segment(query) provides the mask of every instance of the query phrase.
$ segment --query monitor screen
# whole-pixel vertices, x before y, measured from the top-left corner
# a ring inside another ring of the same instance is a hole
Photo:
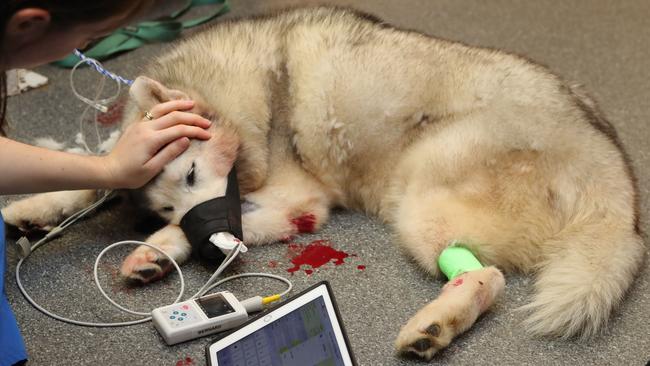
[[[234,310],[225,298],[220,294],[216,294],[196,299],[196,301],[208,318],[212,318],[220,316],[234,312]]]
[[[217,352],[218,365],[245,366],[253,365],[268,366],[309,366],[313,365],[324,366],[345,366],[336,338],[323,296],[320,296],[297,309],[292,311],[236,342]]]

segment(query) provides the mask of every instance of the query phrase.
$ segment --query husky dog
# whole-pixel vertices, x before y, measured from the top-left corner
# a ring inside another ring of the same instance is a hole
[[[229,170],[236,165],[245,206],[243,218],[244,240],[250,245],[272,242],[298,233],[317,229],[327,221],[330,209],[336,206],[362,211],[391,225],[405,251],[434,276],[439,276],[437,257],[449,244],[460,243],[471,250],[486,267],[465,273],[445,285],[439,297],[421,309],[403,326],[395,343],[396,349],[429,359],[467,329],[503,293],[505,281],[501,271],[536,274],[535,295],[525,308],[530,312],[524,326],[532,335],[564,337],[593,337],[605,327],[611,312],[621,301],[644,259],[644,244],[638,230],[637,196],[633,175],[613,129],[586,94],[529,60],[499,51],[473,47],[394,28],[369,16],[339,8],[311,8],[286,11],[273,16],[223,22],[187,40],[156,60],[134,84],[123,124],[142,123],[143,112],[160,102],[189,98],[198,102],[195,111],[214,120],[212,140],[195,143],[142,190],[147,206],[170,223],[147,239],[181,262],[187,259],[191,248],[178,224],[185,213],[199,203],[224,194]],[[7,207],[4,212],[7,223],[48,227],[95,197],[91,191],[40,195]],[[122,275],[147,282],[164,274],[170,265],[153,250],[141,246],[123,262]]]

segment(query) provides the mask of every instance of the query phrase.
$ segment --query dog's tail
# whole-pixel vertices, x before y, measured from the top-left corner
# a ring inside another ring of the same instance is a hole
[[[611,312],[621,301],[644,260],[645,248],[642,239],[633,228],[608,225],[602,221],[597,224],[579,225],[565,229],[561,234],[550,241],[549,247],[559,248],[556,252],[549,255],[547,260],[541,265],[535,285],[536,293],[531,303],[521,308],[530,312],[529,316],[524,322],[528,331],[533,335],[565,338],[574,337],[588,338],[599,333],[605,328]]]

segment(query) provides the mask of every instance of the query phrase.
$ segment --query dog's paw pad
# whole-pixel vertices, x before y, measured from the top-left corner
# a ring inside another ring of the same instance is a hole
[[[426,327],[418,329],[412,321],[404,327],[397,338],[396,345],[396,349],[401,355],[416,356],[428,360],[432,358],[434,354],[444,347],[446,342],[439,338],[442,332],[442,328],[437,321]]]
[[[427,360],[431,360],[436,353],[439,349],[436,342],[430,337],[423,337],[403,346],[398,348],[397,350],[401,355],[411,357],[416,357]]]
[[[422,338],[409,345],[409,347],[418,352],[424,352],[429,350],[433,346],[433,342],[428,338]]]
[[[131,271],[126,271],[122,270],[121,273],[122,275],[129,284],[136,285],[140,285],[148,283],[157,280],[163,276],[163,270],[157,265],[151,263],[151,266],[144,268],[138,266],[134,267]]]
[[[24,219],[16,221],[10,218],[9,219],[5,218],[5,222],[10,225],[25,233],[42,232],[47,232],[51,230],[54,226],[49,224],[40,223],[35,221]]]
[[[440,327],[436,322],[425,329],[425,333],[431,335],[431,336],[436,337],[440,335],[441,328]]]

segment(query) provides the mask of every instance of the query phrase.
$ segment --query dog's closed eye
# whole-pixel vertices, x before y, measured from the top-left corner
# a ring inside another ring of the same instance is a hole
[[[170,212],[174,211],[174,207],[172,206],[166,206],[161,209],[166,212]]]
[[[192,186],[194,186],[195,182],[195,163],[193,162],[191,167],[186,176],[186,184],[191,187]]]

